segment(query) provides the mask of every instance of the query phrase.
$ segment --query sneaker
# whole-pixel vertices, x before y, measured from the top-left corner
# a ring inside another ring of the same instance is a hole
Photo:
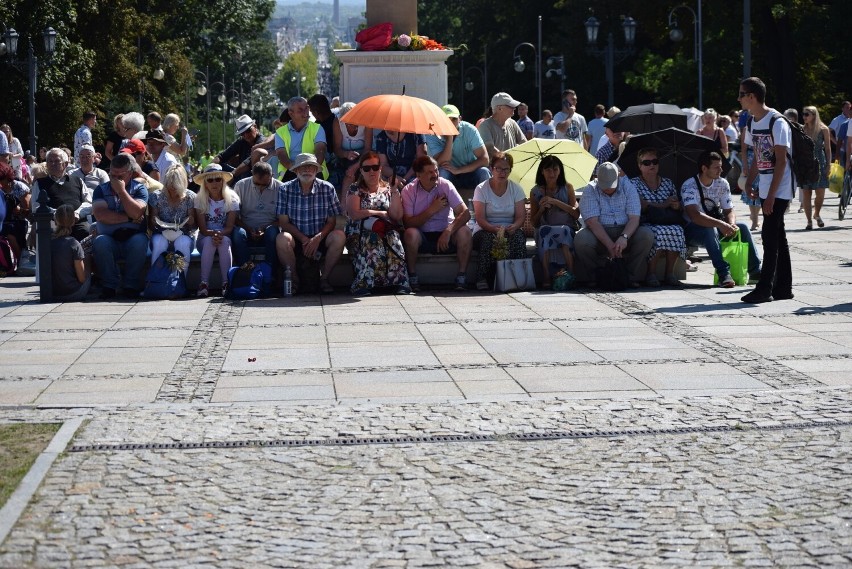
[[[197,297],[200,298],[207,298],[209,295],[208,284],[205,282],[201,282],[197,290]]]
[[[486,291],[490,288],[486,280],[485,279],[481,279],[476,282],[476,287],[478,291]]]
[[[364,288],[359,288],[352,292],[352,296],[355,297],[364,297],[372,295],[370,289]]]
[[[458,275],[455,280],[455,291],[467,291],[466,275]]]
[[[665,278],[664,283],[666,286],[673,287],[682,287],[682,282],[673,275],[670,275]]]
[[[395,294],[400,295],[410,295],[412,291],[412,290],[409,286],[400,285],[396,290]]]
[[[36,266],[32,259],[32,257],[28,257],[27,259],[20,262],[15,273],[16,276],[35,276],[36,272]]]
[[[419,276],[416,274],[409,273],[409,282],[411,291],[415,292],[420,292],[421,288],[420,289]]]
[[[725,288],[732,288],[736,286],[734,279],[732,278],[730,274],[726,274],[720,281],[720,287]]]

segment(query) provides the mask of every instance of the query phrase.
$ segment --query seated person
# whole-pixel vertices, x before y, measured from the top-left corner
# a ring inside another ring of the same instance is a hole
[[[282,266],[291,267],[293,294],[298,289],[299,277],[296,267],[296,254],[312,259],[325,258],[319,282],[320,293],[331,294],[333,289],[328,280],[332,270],[340,259],[345,242],[345,234],[340,230],[335,229],[336,218],[342,211],[336,191],[331,184],[318,178],[320,165],[315,155],[304,153],[295,156],[292,169],[298,178],[284,184],[277,210],[281,231],[276,240],[278,259]]]
[[[574,243],[577,260],[592,279],[597,269],[604,265],[607,258],[625,258],[631,287],[638,288],[646,277],[648,255],[654,242],[654,234],[649,228],[640,226],[641,205],[639,195],[629,180],[619,176],[618,167],[609,161],[599,165],[596,179],[583,188],[580,209],[585,225],[575,236]]]
[[[97,187],[93,194],[93,213],[97,221],[97,233],[93,245],[93,253],[102,287],[101,299],[113,298],[121,284],[125,297],[137,298],[142,288],[143,269],[147,260],[148,239],[145,218],[149,193],[142,184],[133,179],[132,156],[121,152],[112,161],[110,167],[110,181]],[[120,256],[125,260],[123,279],[118,266]]]
[[[730,273],[730,265],[723,259],[719,242],[720,236],[729,237],[740,231],[742,240],[749,244],[749,268],[750,280],[759,280],[761,263],[754,245],[748,226],[737,222],[731,200],[730,187],[726,179],[722,177],[722,156],[716,152],[705,152],[699,158],[698,162],[700,174],[685,181],[681,189],[681,197],[688,223],[685,228],[686,241],[688,246],[702,246],[707,250],[717,274],[720,286],[724,288],[733,288],[736,284]]]
[[[51,252],[53,295],[53,302],[77,302],[86,298],[90,287],[91,276],[85,265],[85,256],[82,245],[70,235],[76,220],[74,210],[68,205],[61,205],[54,214],[56,228],[51,244]]]
[[[669,286],[680,286],[680,281],[674,276],[674,268],[678,255],[686,260],[686,244],[682,223],[682,208],[676,187],[672,181],[659,175],[659,152],[651,147],[638,151],[637,159],[641,176],[630,179],[639,194],[643,215],[641,222],[654,232],[654,244],[649,254],[646,284],[652,287],[660,286],[657,274],[657,265],[660,258],[665,258],[665,283]],[[659,216],[667,214],[672,219],[654,218],[655,214]]]
[[[360,177],[348,190],[346,208],[349,221],[346,226],[347,246],[352,255],[355,277],[351,286],[352,296],[369,296],[376,287],[396,287],[396,294],[411,294],[403,245],[397,228],[402,221],[403,213],[400,192],[382,179],[380,157],[375,151],[368,151],[360,156]]]
[[[30,191],[26,184],[14,178],[14,170],[10,165],[0,162],[0,200],[5,206],[5,219],[0,222],[0,234],[7,239],[14,255],[19,261],[18,276],[32,276],[34,267],[28,267],[27,271],[23,270],[21,255],[26,249],[26,239],[28,226],[27,217],[30,210]]]
[[[47,176],[38,178],[32,188],[32,202],[39,203],[39,194],[44,191],[48,197],[47,205],[53,210],[64,204],[70,205],[75,211],[77,218],[72,234],[77,240],[83,240],[89,233],[86,221],[80,214],[91,206],[86,199],[86,190],[82,180],[77,177],[72,177],[66,172],[69,162],[68,155],[60,148],[52,148],[47,153]]]
[[[194,244],[194,235],[196,226],[194,205],[196,194],[188,188],[188,181],[186,171],[181,164],[175,164],[164,173],[163,180],[164,188],[150,194],[149,205],[149,221],[152,232],[151,243],[152,249],[151,260],[154,264],[160,255],[168,250],[171,243],[175,251],[181,253],[185,260],[184,273],[188,274],[190,257]],[[169,229],[179,231],[179,235],[172,235]]]
[[[201,254],[200,281],[197,293],[198,298],[205,298],[209,296],[209,278],[215,257],[218,251],[223,296],[226,295],[229,270],[232,264],[232,238],[240,206],[239,198],[227,183],[232,180],[232,174],[223,170],[220,165],[211,162],[203,172],[194,176],[194,181],[200,187],[194,202],[195,218],[199,228],[197,246]]]
[[[395,189],[400,189],[415,177],[412,167],[415,157],[427,155],[424,135],[385,130],[381,130],[375,137],[375,148],[381,161],[382,175],[386,180],[391,181]]]
[[[235,266],[242,266],[249,258],[249,246],[265,246],[265,260],[273,267],[273,274],[277,274],[278,260],[276,248],[276,238],[280,231],[276,210],[283,183],[273,177],[272,168],[268,163],[260,161],[253,164],[251,177],[241,180],[235,184],[233,188],[239,199],[240,206],[236,226],[231,236]]]
[[[537,229],[537,252],[543,268],[543,288],[547,289],[551,287],[551,251],[557,250],[561,251],[566,268],[569,272],[574,273],[574,260],[572,251],[574,234],[579,228],[578,220],[580,213],[573,186],[566,181],[563,164],[559,158],[553,155],[546,155],[540,161],[536,175],[536,185],[530,193],[530,204],[531,222]]]
[[[337,157],[335,176],[344,192],[353,183],[358,173],[358,160],[361,154],[372,147],[373,130],[365,127],[346,123],[345,116],[355,107],[355,103],[347,102],[341,106],[337,115],[334,120],[333,137],[334,151]]]
[[[260,132],[254,120],[249,115],[242,115],[235,120],[235,128],[237,139],[227,148],[213,158],[213,162],[222,165],[223,170],[232,172],[235,180],[242,180],[250,175],[252,165],[258,162],[263,154],[257,151],[266,142],[267,146],[271,145],[271,137],[269,142]]]
[[[474,188],[491,176],[488,167],[488,156],[486,148],[481,136],[475,126],[460,119],[460,111],[453,105],[445,105],[442,109],[457,128],[460,133],[456,136],[446,136],[426,135],[425,140],[427,145],[428,155],[435,159],[439,166],[439,176],[454,186],[465,188]]]
[[[417,179],[404,187],[402,191],[403,219],[406,228],[403,237],[411,289],[416,293],[419,289],[419,280],[416,270],[418,253],[443,254],[457,254],[458,271],[455,281],[455,288],[459,291],[466,291],[466,272],[472,245],[472,234],[467,224],[470,219],[470,213],[463,200],[451,182],[440,176],[437,161],[428,155],[415,159],[413,166]]]
[[[477,280],[476,284],[477,290],[483,291],[491,288],[489,281],[493,275],[496,259],[491,255],[499,233],[503,233],[507,242],[506,259],[520,259],[526,257],[526,239],[522,229],[526,217],[525,205],[526,197],[522,188],[515,182],[508,179],[512,168],[513,160],[512,154],[494,154],[490,160],[492,177],[475,188],[473,200],[476,224],[474,228],[473,243],[478,255]]]

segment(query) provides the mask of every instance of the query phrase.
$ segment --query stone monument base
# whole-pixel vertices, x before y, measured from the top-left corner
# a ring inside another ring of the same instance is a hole
[[[404,94],[414,96],[428,100],[439,106],[446,105],[448,88],[446,59],[453,54],[453,50],[417,51],[375,51],[335,50],[335,55],[342,64],[340,79],[340,102],[352,101],[356,103],[371,96],[383,94]]]

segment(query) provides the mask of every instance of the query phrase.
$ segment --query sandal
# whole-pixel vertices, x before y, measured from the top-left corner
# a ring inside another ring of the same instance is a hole
[[[673,275],[670,275],[665,278],[664,283],[666,285],[672,287],[678,287],[682,286],[682,282],[679,280]]]
[[[645,282],[646,286],[651,287],[657,287],[661,286],[659,281],[655,275],[651,274],[646,278]]]
[[[821,218],[820,216],[815,216],[814,220],[815,219],[816,220],[818,227],[822,228],[826,225],[825,224]]]
[[[201,282],[197,290],[197,297],[200,298],[207,298],[209,295],[208,284],[205,282]]]
[[[319,284],[319,289],[321,294],[334,294],[334,288],[330,284],[327,279],[320,279]]]

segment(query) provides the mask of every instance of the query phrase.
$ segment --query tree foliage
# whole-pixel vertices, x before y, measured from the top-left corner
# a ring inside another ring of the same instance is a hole
[[[453,3],[418,1],[419,32],[450,46],[465,46],[448,59],[449,83],[455,105],[464,103],[463,114],[472,119],[481,113],[480,75],[469,71],[465,75],[477,85],[472,92],[463,91],[461,68],[486,67],[489,95],[501,90],[531,104],[531,114],[539,115],[532,50],[523,46],[517,50],[527,65],[522,74],[513,71],[513,52],[522,41],[538,45],[538,16],[542,15],[542,107],[556,110],[559,106],[559,78],[545,78],[547,56],[564,55],[566,70],[566,87],[575,89],[580,94],[580,111],[588,116],[596,103],[606,103],[607,89],[604,58],[587,53],[585,21],[592,13],[601,23],[598,48],[604,51],[607,34],[612,31],[616,48],[624,47],[620,17],[631,15],[638,23],[634,53],[614,66],[615,103],[621,107],[653,101],[674,103],[684,107],[698,105],[698,72],[694,50],[693,11],[697,9],[696,1],[649,2],[641,0],[540,0],[523,3],[475,0]],[[842,64],[852,56],[852,45],[835,39],[844,37],[846,0],[751,0],[751,74],[761,77],[768,85],[768,104],[782,108],[816,104],[826,118],[836,115],[840,100],[852,96],[852,78]],[[743,72],[743,2],[707,2],[702,2],[703,104],[725,112],[737,106],[736,89]],[[684,39],[674,43],[669,37],[668,16],[672,9]]]
[[[318,81],[317,54],[313,46],[308,44],[303,49],[288,56],[284,63],[275,80],[275,91],[281,101],[286,101],[300,93],[303,97],[308,98],[318,92]]]
[[[211,84],[225,74],[228,83],[260,85],[274,70],[275,54],[265,26],[274,8],[274,0],[38,0],[14,0],[0,5],[0,21],[16,29],[22,36],[19,58],[26,58],[27,35],[36,38],[35,54],[41,58],[41,30],[51,25],[58,33],[56,53],[48,64],[40,66],[38,90],[36,98],[39,145],[69,144],[85,110],[92,109],[109,120],[100,122],[94,134],[95,141],[102,140],[114,113],[138,111],[178,112],[186,123],[195,120],[196,91],[203,79],[194,71],[210,69]],[[23,74],[0,91],[0,114],[23,140],[28,130],[28,91],[25,64]],[[152,73],[161,67],[166,75],[162,80],[153,79]],[[185,117],[187,106],[193,116]]]

